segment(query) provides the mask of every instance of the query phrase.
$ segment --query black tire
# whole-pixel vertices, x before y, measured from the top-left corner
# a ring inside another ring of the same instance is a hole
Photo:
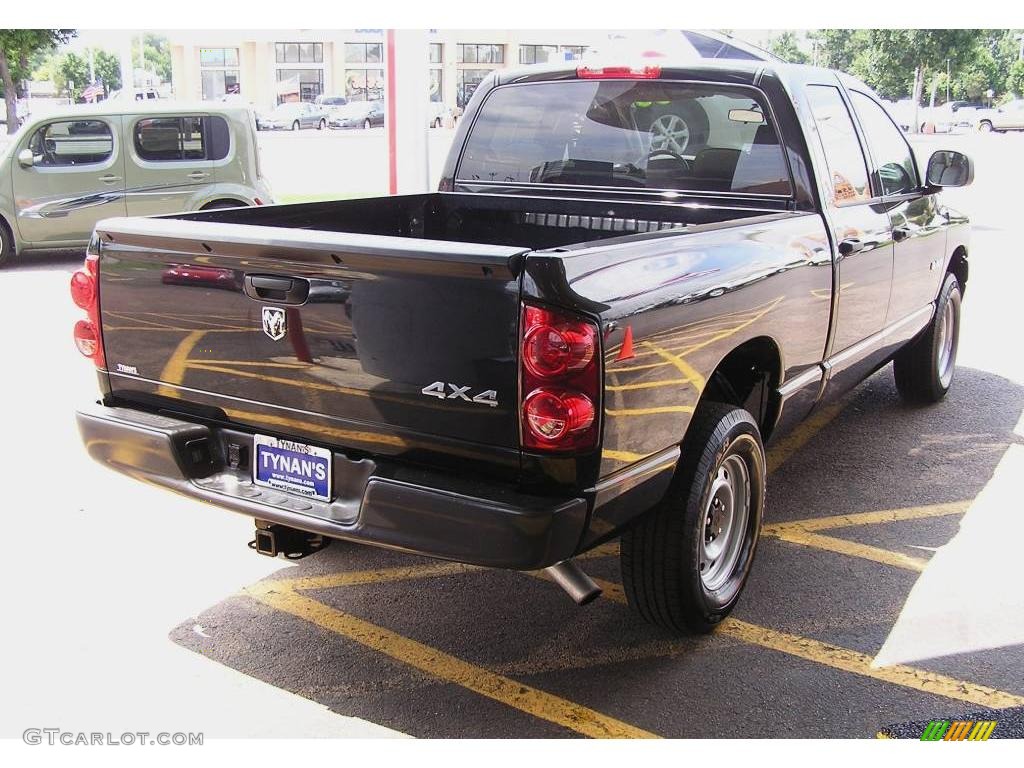
[[[993,132],[993,126],[991,122],[987,120],[982,120],[979,125],[979,131],[984,132]]]
[[[299,121],[297,120],[295,121],[294,121],[291,127],[291,131],[296,131],[300,130],[301,126]]]
[[[203,206],[200,210],[204,211],[240,207],[245,207],[246,204],[242,202],[227,200],[215,200]]]
[[[702,404],[690,425],[675,476],[664,499],[621,537],[620,560],[624,589],[630,607],[649,622],[677,632],[709,633],[737,605],[755,554],[764,510],[766,466],[764,450],[757,423],[746,410],[721,403]],[[745,520],[734,514],[734,539],[716,522],[727,548],[736,547],[734,557],[722,563],[721,583],[709,578],[716,566],[705,559],[715,536],[707,527],[716,500],[721,501],[719,484],[727,467],[737,467],[746,472],[748,505]]]
[[[4,221],[0,218],[0,269],[11,261],[15,255],[15,248],[13,238]]]
[[[442,126],[442,121],[440,117],[434,119],[432,126],[434,128],[441,128]]]
[[[372,124],[370,119],[365,119],[363,123],[363,129],[366,130],[371,128]]]
[[[914,403],[937,403],[945,397],[951,386],[954,375],[959,335],[962,292],[955,274],[948,273],[940,290],[933,319],[924,331],[897,355],[892,364],[897,388],[904,400]]]
[[[321,119],[318,124],[317,129],[318,130],[322,130],[326,127],[326,123],[327,124],[325,119]]]

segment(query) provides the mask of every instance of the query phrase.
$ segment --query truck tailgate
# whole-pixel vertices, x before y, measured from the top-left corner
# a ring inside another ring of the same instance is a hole
[[[475,457],[510,474],[518,471],[517,369],[518,267],[527,249],[396,237],[170,219],[111,219],[96,227],[102,241],[100,293],[102,329],[112,397],[168,410],[203,415],[249,428],[359,452],[461,462]]]

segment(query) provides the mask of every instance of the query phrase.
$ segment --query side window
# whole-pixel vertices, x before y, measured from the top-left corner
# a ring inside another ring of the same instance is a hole
[[[867,169],[863,152],[851,117],[837,87],[812,85],[807,90],[813,116],[823,148],[833,187],[834,204],[838,206],[858,203],[871,198]]]
[[[187,117],[161,117],[140,119],[135,123],[134,138],[135,150],[141,159],[151,161],[206,160],[206,151],[204,137],[204,118],[196,116]]]
[[[210,116],[205,119],[207,123],[207,160],[221,160],[227,156],[230,146],[230,129],[226,120],[219,116]]]
[[[856,91],[850,91],[852,103],[866,135],[867,140],[876,168],[874,172],[876,183],[881,194],[894,195],[912,191],[918,187],[917,174],[913,155],[907,142],[884,109],[868,96]]]
[[[34,165],[46,167],[63,166],[75,166],[101,163],[109,159],[113,153],[113,135],[107,123],[101,120],[74,120],[50,123],[39,128],[30,139],[29,146],[34,156]]]

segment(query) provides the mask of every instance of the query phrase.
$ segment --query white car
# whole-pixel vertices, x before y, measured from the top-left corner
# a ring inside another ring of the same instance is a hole
[[[978,130],[985,132],[1015,130],[1024,130],[1024,99],[1015,99],[995,109],[979,110],[976,116]]]

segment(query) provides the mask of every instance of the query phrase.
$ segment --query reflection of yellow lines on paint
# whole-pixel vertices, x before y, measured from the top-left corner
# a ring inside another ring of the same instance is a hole
[[[769,473],[774,472],[841,412],[848,401],[844,399],[813,412],[811,416],[774,444],[768,453],[767,460]]]
[[[649,349],[669,363],[676,367],[686,377],[686,381],[690,382],[697,391],[698,395],[702,392],[705,386],[705,381],[702,375],[680,356],[672,353],[650,342],[645,341],[640,344]]]
[[[690,383],[690,379],[673,379],[669,380],[662,380],[621,385],[610,385],[605,387],[605,391],[626,391],[656,388],[668,386],[684,386]]]
[[[607,459],[617,461],[628,462],[632,463],[646,458],[649,454],[643,454],[625,451],[605,450],[601,452],[602,459]]]
[[[285,612],[347,638],[440,680],[452,683],[530,715],[593,738],[657,738],[654,734],[566,699],[523,684],[406,637],[348,613],[338,610],[271,581],[258,584],[245,591],[250,597],[274,609]]]
[[[311,368],[313,363],[293,362],[250,361],[197,358],[190,360],[187,364],[188,367],[203,365],[236,366],[249,367],[264,367],[297,369],[299,370]]]
[[[868,560],[895,567],[918,572],[923,571],[927,564],[927,560],[832,536],[821,535],[818,531],[865,525],[871,525],[960,514],[966,511],[969,502],[963,501],[872,512],[841,515],[765,525],[762,530],[762,535],[777,538],[783,541]]]
[[[611,416],[638,416],[667,413],[692,413],[694,409],[693,406],[661,406],[659,407],[629,409],[605,409],[605,414]]]
[[[633,371],[651,369],[672,365],[672,361],[662,361],[662,362],[643,364],[632,366],[617,367],[611,368],[612,367],[606,368],[606,372],[610,374],[616,374]]]
[[[189,355],[205,335],[207,331],[193,330],[180,341],[165,365],[160,375],[160,380],[169,384],[178,385],[183,383],[186,372]],[[178,392],[171,387],[160,386],[157,394],[174,398],[179,396]]]
[[[289,428],[304,432],[310,432],[343,441],[350,440],[357,442],[393,446],[401,448],[408,448],[409,442],[397,436],[343,429],[281,416],[230,409],[224,409],[227,416],[232,419],[244,423],[277,426]]]

